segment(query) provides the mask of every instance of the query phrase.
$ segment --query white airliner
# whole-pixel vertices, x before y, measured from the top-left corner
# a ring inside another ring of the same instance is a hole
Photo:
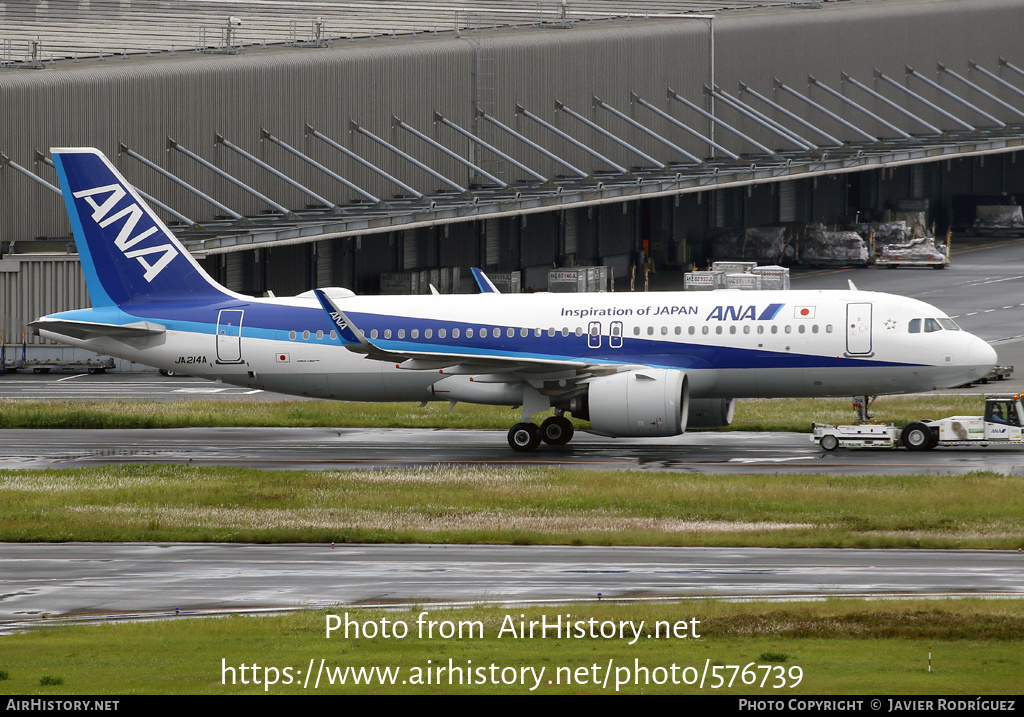
[[[479,295],[359,296],[340,288],[317,289],[291,298],[257,298],[228,291],[209,277],[101,152],[91,148],[52,149],[93,307],[45,316],[32,323],[41,336],[123,359],[234,384],[290,394],[355,401],[442,401],[522,406],[521,421],[510,429],[507,442],[516,450],[530,451],[543,442],[559,445],[570,441],[574,429],[564,413],[590,420],[592,431],[609,436],[673,436],[690,427],[722,427],[731,421],[735,398],[874,395],[923,391],[959,385],[986,374],[998,360],[988,343],[962,330],[940,310],[923,302],[888,294],[856,291],[741,291],[502,295],[486,284]],[[537,427],[530,419],[553,407],[556,413]]]

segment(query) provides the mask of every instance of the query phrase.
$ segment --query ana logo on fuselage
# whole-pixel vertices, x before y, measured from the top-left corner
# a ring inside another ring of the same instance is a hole
[[[139,205],[133,202],[115,213],[111,214],[117,206],[128,194],[124,188],[115,184],[75,192],[73,196],[78,199],[84,199],[93,209],[91,217],[99,227],[104,229],[120,219],[125,221],[113,242],[126,258],[136,259],[145,270],[144,279],[150,283],[179,253],[175,247],[168,243],[135,249],[138,244],[158,231],[158,227],[154,225],[132,237],[140,220],[145,215]],[[152,255],[160,255],[153,263],[146,258]],[[96,195],[108,195],[100,202],[96,200]]]
[[[720,321],[736,321],[751,320],[764,321],[774,319],[784,304],[770,304],[758,314],[755,306],[715,306],[704,320],[709,321],[715,320]]]

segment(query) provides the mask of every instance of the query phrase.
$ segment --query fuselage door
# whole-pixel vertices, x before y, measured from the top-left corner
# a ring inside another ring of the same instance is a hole
[[[872,353],[872,316],[873,304],[869,302],[852,302],[847,304],[847,353],[853,355],[866,355]]]
[[[243,317],[243,310],[221,310],[218,315],[217,336],[217,357],[219,363],[241,363],[241,335],[240,331]]]

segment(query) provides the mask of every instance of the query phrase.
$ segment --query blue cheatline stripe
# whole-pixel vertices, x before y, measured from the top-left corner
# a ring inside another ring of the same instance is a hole
[[[345,313],[368,337],[372,330],[391,329],[394,337],[401,328],[408,334],[415,328],[422,333],[429,328],[435,336],[442,328],[450,335],[454,328],[460,331],[460,339],[369,339],[380,348],[393,351],[455,354],[470,358],[484,359],[489,358],[574,361],[598,364],[632,363],[678,369],[709,368],[725,369],[920,366],[920,363],[883,361],[723,346],[705,343],[664,341],[624,337],[622,349],[610,349],[605,335],[600,349],[589,349],[587,334],[549,337],[546,331],[539,338],[531,327],[526,337],[519,336],[523,327],[513,327],[515,336],[507,337],[508,326],[350,312]],[[336,328],[322,307],[296,307],[227,301],[213,304],[199,303],[140,304],[65,312],[53,318],[119,324],[146,320],[165,325],[168,330],[215,335],[218,312],[223,309],[243,310],[242,338],[287,341],[288,333],[295,330],[299,338],[304,330],[312,332],[309,340],[295,339],[295,345],[338,343],[329,338],[330,331]],[[472,339],[464,337],[467,328],[473,328],[476,334]],[[318,341],[314,337],[317,330],[324,331],[324,338]],[[499,338],[492,337],[494,328],[501,329]],[[479,329],[486,329],[487,337],[479,337]]]

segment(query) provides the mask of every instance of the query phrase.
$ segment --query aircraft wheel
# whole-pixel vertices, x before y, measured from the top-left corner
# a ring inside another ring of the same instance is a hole
[[[574,428],[572,423],[569,419],[559,416],[551,416],[542,423],[540,428],[543,440],[547,443],[553,445],[565,445],[571,440],[574,434]]]
[[[915,422],[906,427],[902,432],[901,439],[905,447],[913,451],[918,451],[929,450],[935,446],[931,432],[927,425],[920,422]]]
[[[541,442],[542,438],[542,430],[534,424],[530,423],[517,423],[509,430],[508,437],[508,443],[513,450],[520,452],[530,452],[535,450]]]
[[[825,435],[820,439],[819,444],[822,449],[826,451],[835,451],[839,444],[838,439],[834,435],[828,434],[830,435]]]

